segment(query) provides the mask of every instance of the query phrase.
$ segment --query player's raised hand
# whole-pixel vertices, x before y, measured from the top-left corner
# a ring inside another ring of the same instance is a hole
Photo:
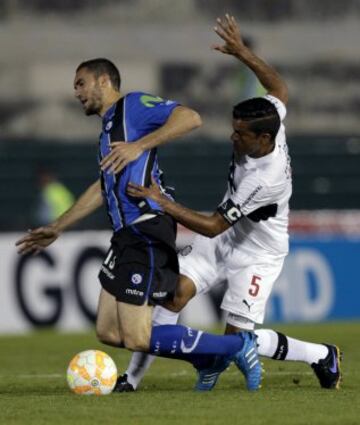
[[[232,55],[236,56],[240,54],[246,47],[242,39],[239,27],[234,17],[226,14],[224,18],[217,18],[216,25],[213,30],[226,42],[223,45],[217,44],[210,46],[215,50],[217,50],[223,53]]]
[[[34,255],[38,254],[41,251],[52,243],[59,237],[60,233],[53,224],[48,226],[40,227],[33,230],[29,230],[27,235],[17,241],[15,245],[18,247],[18,254],[28,254],[30,253]]]
[[[114,142],[110,144],[111,152],[103,158],[100,164],[102,171],[112,172],[116,174],[118,173],[129,163],[136,160],[143,152],[141,146],[135,142],[133,143],[118,142]]]
[[[157,183],[155,179],[152,176],[152,182],[149,188],[130,182],[128,185],[127,189],[127,193],[131,196],[137,198],[149,198],[154,200],[155,201],[159,201],[160,198],[161,200],[162,194],[160,188]]]

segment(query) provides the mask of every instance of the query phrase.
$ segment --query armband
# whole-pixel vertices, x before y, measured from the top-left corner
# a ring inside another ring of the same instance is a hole
[[[230,225],[233,225],[241,218],[242,214],[239,207],[230,199],[229,199],[225,201],[225,202],[218,206],[217,211]]]

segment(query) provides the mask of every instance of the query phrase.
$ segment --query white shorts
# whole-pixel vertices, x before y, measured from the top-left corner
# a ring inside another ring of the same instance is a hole
[[[193,242],[192,249],[187,255],[179,254],[180,273],[190,278],[194,283],[198,294],[207,292],[222,281],[227,280],[228,286],[223,298],[221,308],[228,313],[228,323],[236,325],[236,316],[240,316],[252,322],[261,324],[264,320],[266,304],[270,295],[272,288],[282,269],[284,258],[268,255],[258,256],[241,251],[241,245],[235,248],[230,245],[226,232],[212,239],[201,236],[197,236]]]

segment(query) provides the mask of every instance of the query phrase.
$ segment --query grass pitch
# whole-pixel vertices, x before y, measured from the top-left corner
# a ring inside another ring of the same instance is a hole
[[[192,390],[195,380],[195,372],[186,362],[157,359],[146,376],[140,390],[134,393],[116,394],[101,397],[89,396],[76,396],[68,390],[65,378],[67,365],[74,354],[85,349],[98,348],[109,353],[117,363],[119,371],[124,371],[130,355],[124,350],[115,350],[97,343],[94,333],[82,334],[58,334],[52,331],[38,332],[29,336],[0,337],[0,424],[6,425],[19,424],[29,425],[86,424],[163,425],[222,424],[267,425],[277,424],[296,425],[304,424],[325,425],[360,425],[360,323],[330,323],[328,324],[278,326],[274,328],[294,337],[315,341],[336,342],[344,353],[343,369],[343,382],[340,391],[321,389],[310,367],[299,363],[265,360],[265,373],[262,389],[256,393],[250,393],[245,390],[243,378],[234,366],[224,373],[215,389],[209,393],[196,393]]]

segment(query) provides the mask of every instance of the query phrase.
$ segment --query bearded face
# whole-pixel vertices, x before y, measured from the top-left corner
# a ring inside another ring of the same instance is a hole
[[[82,68],[77,71],[75,78],[74,84],[75,96],[81,103],[85,114],[88,116],[96,114],[100,115],[103,105],[103,95],[98,80],[93,73],[85,68]]]

